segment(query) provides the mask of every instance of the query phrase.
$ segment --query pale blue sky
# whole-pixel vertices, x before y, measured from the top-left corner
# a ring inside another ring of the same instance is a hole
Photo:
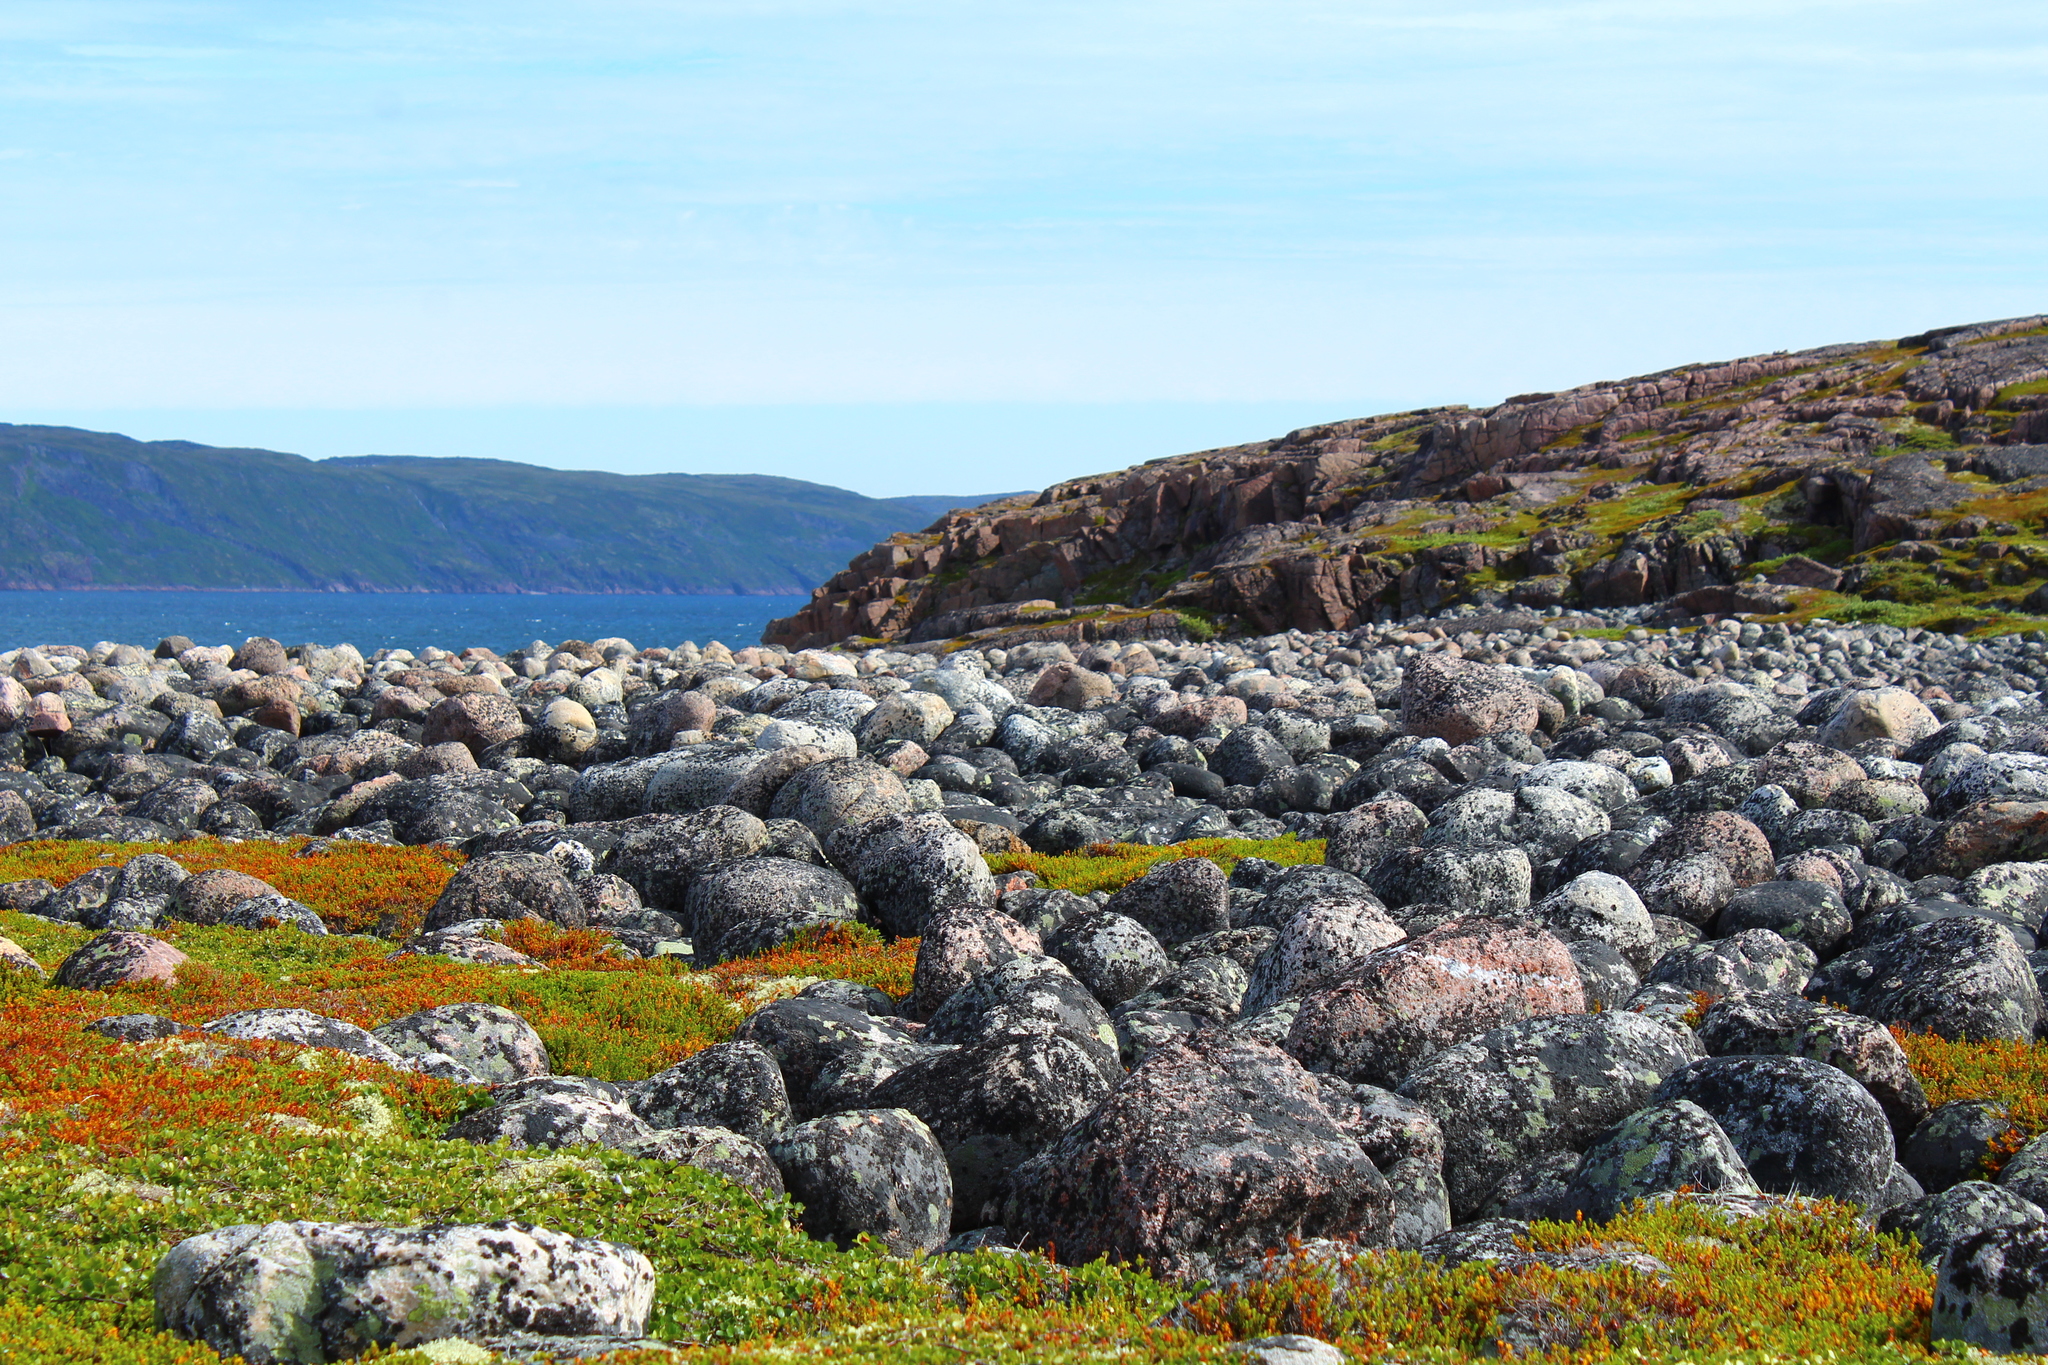
[[[491,455],[566,466],[783,473],[882,494],[1010,489],[1371,411],[1553,388],[1683,363],[2048,309],[2048,189],[2037,150],[2048,121],[2048,7],[2008,0],[1715,0],[1697,3],[1439,0],[930,3],[363,0],[347,5],[8,0],[0,21],[0,417],[303,451]]]

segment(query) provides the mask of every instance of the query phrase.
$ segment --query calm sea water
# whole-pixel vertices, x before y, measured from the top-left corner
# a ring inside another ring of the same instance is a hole
[[[767,621],[791,614],[809,599],[805,596],[519,595],[510,594],[152,591],[0,591],[0,650],[39,644],[89,645],[104,640],[153,648],[159,639],[176,633],[206,645],[237,644],[252,635],[272,636],[288,645],[351,643],[366,654],[380,648],[420,649],[429,645],[456,651],[475,644],[501,651],[533,641],[624,637],[641,648],[718,640],[734,648],[757,643]]]

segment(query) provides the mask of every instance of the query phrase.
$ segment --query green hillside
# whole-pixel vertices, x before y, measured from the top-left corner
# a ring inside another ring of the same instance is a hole
[[[264,450],[215,448],[179,441],[149,442],[67,428],[0,425],[0,588],[109,587],[687,593],[803,593],[881,538],[922,527],[951,507],[978,504],[988,496],[874,499],[823,485],[756,475],[627,475],[555,470],[504,461],[371,456],[320,461]]]

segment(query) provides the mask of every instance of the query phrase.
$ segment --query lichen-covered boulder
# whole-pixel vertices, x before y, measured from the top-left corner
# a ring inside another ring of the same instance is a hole
[[[1965,1098],[1947,1102],[1932,1111],[1898,1143],[1898,1160],[1928,1193],[1939,1193],[1958,1183],[1981,1177],[1986,1163],[2014,1128],[2009,1103],[1991,1098]]]
[[[1937,1033],[1950,1040],[1998,1038],[2029,1042],[2043,1019],[2043,994],[2025,954],[2007,931],[1981,918],[1941,918],[1844,954],[1821,966],[1811,993],[1883,1022]]]
[[[983,1224],[983,1209],[1013,1169],[1087,1114],[1123,1077],[1122,1068],[1105,1061],[1099,1048],[1057,1028],[1047,1033],[1003,1035],[951,1049],[933,1051],[884,1080],[869,1096],[873,1107],[904,1109],[924,1121],[945,1150],[954,1190],[954,1227],[957,1232]]]
[[[1327,865],[1361,877],[1390,849],[1415,846],[1428,825],[1428,818],[1419,807],[1397,795],[1366,801],[1342,813],[1331,816],[1325,826]]]
[[[1362,899],[1314,899],[1296,909],[1279,927],[1273,945],[1259,957],[1251,970],[1242,1008],[1255,1013],[1301,993],[1312,980],[1380,949],[1402,941],[1408,936],[1382,909]]]
[[[302,1009],[276,1008],[236,1012],[213,1020],[202,1026],[207,1032],[244,1040],[277,1042],[350,1053],[398,1069],[409,1069],[406,1058],[359,1026]]]
[[[451,1125],[443,1139],[486,1145],[502,1141],[517,1149],[597,1145],[625,1150],[651,1136],[653,1130],[617,1100],[575,1091],[532,1093],[468,1113]]]
[[[692,934],[696,962],[707,965],[766,952],[803,930],[859,922],[863,911],[853,885],[834,870],[781,858],[751,857],[712,870],[693,880],[684,899],[682,918]]]
[[[458,869],[426,916],[422,931],[433,932],[451,925],[479,919],[514,920],[531,918],[570,928],[586,927],[589,911],[557,861],[541,853],[502,852],[478,857]]]
[[[1852,919],[1837,890],[1821,882],[1805,880],[1771,880],[1735,890],[1721,910],[1715,931],[1724,938],[1749,929],[1768,929],[1786,940],[1803,942],[1823,958],[1831,954],[1848,935]]]
[[[1879,1232],[1915,1238],[1919,1243],[1923,1260],[1931,1266],[1952,1246],[1970,1236],[1993,1229],[2048,1228],[2048,1213],[2036,1204],[1994,1184],[1973,1179],[1888,1209],[1878,1220]]]
[[[656,1130],[709,1126],[733,1131],[764,1142],[791,1125],[792,1113],[784,1078],[775,1058],[762,1045],[748,1040],[716,1044],[635,1085],[628,1094],[627,1107]]]
[[[1426,1058],[1507,1022],[1543,1015],[1578,1013],[1586,1009],[1583,982],[1565,944],[1531,920],[1470,918],[1453,920],[1420,937],[1372,952],[1305,997],[1286,1041],[1286,1050],[1311,1070],[1333,1074],[1350,1081],[1395,1086]]]
[[[1105,1007],[1117,1007],[1149,988],[1167,974],[1171,963],[1162,945],[1144,926],[1127,916],[1108,909],[1088,909],[1061,924],[1046,946],[1046,951],[1062,963]]]
[[[1830,1065],[1859,1081],[1878,1100],[1898,1138],[1910,1133],[1928,1115],[1928,1099],[1901,1046],[1886,1027],[1869,1018],[1822,1006],[1786,992],[1759,992],[1730,997],[1714,1003],[1702,1018],[1696,1033],[1709,1056],[1751,1054],[1801,1056]]]
[[[1758,1193],[1758,1188],[1729,1138],[1712,1116],[1691,1101],[1646,1105],[1594,1140],[1584,1154],[1570,1182],[1570,1199],[1591,1219],[1605,1222],[1617,1216],[1633,1201],[1684,1188],[1713,1192]]]
[[[760,1140],[721,1127],[704,1125],[682,1125],[654,1130],[650,1135],[631,1138],[621,1144],[623,1149],[640,1158],[690,1166],[719,1176],[768,1200],[780,1200],[786,1191],[779,1169]]]
[[[1645,985],[1668,984],[1690,993],[1703,993],[1717,998],[1748,992],[1796,992],[1805,984],[1808,963],[1782,937],[1767,929],[1750,929],[1726,938],[1678,945],[1663,955],[1643,978]]]
[[[793,1113],[800,1119],[815,1117],[841,1107],[859,1107],[844,1101],[862,1087],[870,1087],[916,1057],[917,1049],[900,1030],[884,1025],[866,1012],[838,1002],[815,998],[774,1001],[744,1019],[735,1033],[735,1041],[758,1043],[774,1059],[782,1074]]]
[[[912,1018],[928,1018],[947,998],[987,970],[1018,957],[1044,955],[1040,937],[995,908],[984,906],[964,906],[945,909],[928,921],[919,942],[913,977],[913,988],[907,1011]]]
[[[452,1058],[486,1083],[499,1083],[552,1074],[547,1048],[536,1031],[517,1013],[500,1005],[470,1002],[432,1007],[398,1018],[369,1031],[372,1036],[403,1057],[418,1058],[435,1052]]]
[[[513,1222],[402,1229],[350,1224],[296,1222],[226,1227],[181,1241],[158,1262],[152,1285],[158,1327],[258,1365],[351,1359],[374,1348],[404,1348],[447,1339],[488,1339],[522,1332],[562,1339],[566,1348],[578,1337],[640,1338],[653,1303],[656,1274],[646,1258],[631,1248]]]
[[[768,842],[768,830],[762,820],[733,806],[715,805],[684,815],[645,815],[620,823],[617,841],[606,854],[600,870],[618,876],[633,886],[646,906],[664,910],[682,910],[695,879],[726,863],[755,856]]]
[[[1119,1054],[1115,1028],[1103,1007],[1079,980],[1054,958],[1017,958],[984,974],[953,995],[929,1020],[923,1036],[926,1042],[965,1045],[1012,1033],[1066,1032],[1092,1048],[1100,1061],[1115,1067]]]
[[[1714,1116],[1733,1143],[1760,1188],[1770,1192],[1829,1196],[1865,1206],[1877,1203],[1889,1183],[1895,1155],[1894,1139],[1882,1109],[1868,1090],[1836,1068],[1804,1057],[1730,1056],[1694,1061],[1670,1076],[1655,1092],[1652,1103],[1689,1100]]]
[[[1460,1222],[1473,1217],[1510,1172],[1540,1158],[1560,1152],[1581,1152],[1595,1137],[1647,1103],[1664,1078],[1701,1054],[1692,1036],[1632,1013],[1606,1012],[1521,1020],[1447,1049],[1414,1070],[1396,1088],[1398,1094],[1425,1106],[1437,1120],[1443,1135],[1445,1175],[1454,1215]]]
[[[1219,866],[1204,858],[1182,858],[1156,864],[1144,875],[1113,894],[1104,908],[1135,920],[1169,948],[1189,940],[1230,927],[1227,881]]]
[[[1395,1249],[1416,1251],[1451,1227],[1451,1214],[1448,1194],[1440,1164],[1411,1156],[1386,1166],[1383,1171],[1394,1203],[1387,1244]]]
[[[1648,910],[1634,889],[1622,878],[1606,872],[1590,871],[1577,875],[1535,905],[1529,913],[1563,940],[1594,939],[1604,942],[1620,953],[1639,974],[1655,962],[1658,938]]]
[[[1948,1248],[1938,1264],[1930,1333],[1934,1342],[1959,1341],[2004,1354],[2040,1354],[2048,1350],[2048,1227],[1993,1228],[1965,1237]]]
[[[884,817],[906,815],[913,809],[908,790],[896,772],[866,758],[834,758],[807,766],[788,780],[775,795],[769,812],[773,817],[797,820],[824,840],[843,827],[861,825]]]
[[[89,940],[67,956],[54,973],[53,984],[64,988],[105,991],[116,986],[148,981],[174,982],[177,968],[190,959],[168,942],[144,934],[126,931],[110,931]]]
[[[804,1206],[799,1222],[810,1236],[847,1248],[866,1234],[900,1257],[937,1250],[947,1239],[952,1222],[953,1190],[944,1152],[924,1121],[901,1109],[864,1109],[824,1116],[793,1127],[773,1140],[767,1149],[781,1171],[789,1196]]]
[[[1425,903],[1455,904],[1463,913],[1484,916],[1507,914],[1529,905],[1533,872],[1528,854],[1516,847],[1480,848],[1419,847],[1391,849],[1365,875],[1366,885],[1390,907]]]
[[[180,882],[172,894],[166,917],[201,924],[214,924],[233,907],[249,899],[278,894],[269,884],[247,874],[227,869],[210,869],[193,875]]]
[[[1294,1238],[1354,1234],[1366,1245],[1384,1245],[1391,1233],[1393,1196],[1381,1173],[1321,1105],[1317,1081],[1278,1049],[1247,1039],[1209,1031],[1164,1045],[1086,1117],[1012,1175],[1000,1222],[1025,1246],[1049,1247],[1063,1264],[1083,1264],[1098,1257],[1143,1262],[1159,1274],[1182,1278],[1208,1275],[1222,1262],[1255,1257]]]
[[[2048,1209],[2048,1134],[2029,1141],[2008,1159],[1995,1178],[1997,1185]]]
[[[894,937],[919,936],[935,912],[959,906],[990,906],[996,902],[996,885],[979,848],[939,812],[888,816],[837,827],[824,842],[832,862],[847,876],[883,931]]]

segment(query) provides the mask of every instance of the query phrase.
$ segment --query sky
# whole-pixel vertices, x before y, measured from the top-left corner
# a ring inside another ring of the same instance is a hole
[[[491,457],[624,472],[765,472],[887,495],[1008,491],[1344,417],[1565,387],[1683,364],[2048,310],[2048,183],[2033,158],[2048,117],[2048,9],[2034,0],[1345,0],[832,3],[828,0],[354,1],[347,5],[10,0],[0,8],[0,419],[334,455],[372,452]]]

